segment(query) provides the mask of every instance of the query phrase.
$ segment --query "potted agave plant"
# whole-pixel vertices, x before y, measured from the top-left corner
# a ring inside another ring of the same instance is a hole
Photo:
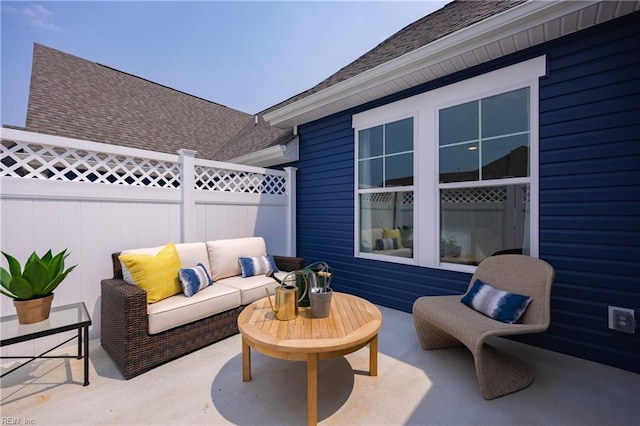
[[[0,268],[0,281],[1,285],[0,292],[13,300],[17,315],[20,324],[30,324],[48,319],[55,289],[77,265],[65,269],[65,260],[68,255],[66,249],[54,256],[50,249],[44,256],[40,257],[34,251],[28,258],[22,271],[20,262],[9,254],[2,252],[8,263],[9,271],[4,268]]]

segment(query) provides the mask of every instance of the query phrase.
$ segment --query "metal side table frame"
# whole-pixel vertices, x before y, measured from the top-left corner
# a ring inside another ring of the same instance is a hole
[[[68,339],[37,356],[0,356],[0,359],[27,359],[27,361],[3,373],[0,377],[3,377],[37,359],[50,358],[69,358],[84,359],[84,379],[83,386],[89,385],[89,327],[91,323],[91,319],[84,302],[61,306],[53,307],[48,320],[33,324],[25,325],[19,324],[16,315],[7,316],[0,319],[1,333],[0,347],[24,342],[73,330],[77,330],[77,335]],[[78,355],[46,355],[50,352],[77,338],[78,340]]]

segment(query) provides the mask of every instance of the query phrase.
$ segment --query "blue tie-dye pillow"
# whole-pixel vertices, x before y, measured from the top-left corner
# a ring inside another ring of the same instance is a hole
[[[532,299],[531,297],[523,295],[511,293],[497,289],[485,283],[477,278],[470,290],[462,297],[461,302],[475,310],[484,314],[494,319],[507,323],[514,323],[518,321],[525,311]]]
[[[278,272],[279,271],[275,263],[275,261],[271,255],[265,255],[267,256],[253,257],[240,257],[239,261],[242,271],[242,276],[246,278],[256,275],[260,275],[265,274],[270,270],[274,272]]]
[[[178,273],[185,297],[192,297],[194,294],[212,284],[214,284],[206,268],[202,263],[198,263],[195,267],[189,268],[181,268]]]

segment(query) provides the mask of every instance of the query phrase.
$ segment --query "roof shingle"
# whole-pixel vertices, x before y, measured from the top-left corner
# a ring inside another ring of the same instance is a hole
[[[222,151],[225,145],[242,129],[253,120],[253,116],[149,81],[39,44],[35,44],[26,125],[26,130],[174,154],[181,148],[197,150],[199,157],[215,159],[211,154]]]

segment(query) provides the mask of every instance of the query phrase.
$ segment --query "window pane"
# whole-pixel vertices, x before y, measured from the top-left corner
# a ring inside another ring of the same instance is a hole
[[[470,143],[440,148],[439,153],[440,183],[467,181],[475,181],[479,179],[479,154],[478,143]]]
[[[384,155],[383,154],[383,126],[377,126],[372,128],[359,131],[358,139],[359,141],[359,158],[361,159]]]
[[[398,192],[368,193],[359,195],[360,207],[360,252],[383,255],[409,258],[413,257],[413,192],[409,191]]]
[[[385,155],[401,152],[413,151],[413,118],[409,118],[391,123],[385,125]]]
[[[485,258],[501,250],[514,249],[522,249],[523,253],[529,253],[529,240],[528,236],[529,214],[528,184],[503,186],[441,190],[441,205],[440,256],[441,262],[477,265]]]
[[[385,187],[398,186],[404,186],[413,185],[413,154],[409,153],[410,154],[402,154],[385,157]]]
[[[479,137],[478,100],[467,103],[440,110],[439,115],[439,140],[440,146],[447,145],[453,143],[477,140]]]
[[[482,145],[482,161],[483,165],[482,176],[482,180],[497,179],[511,177],[525,177],[529,175],[529,149],[528,151],[529,138],[528,134],[495,139],[484,141]]]
[[[362,189],[377,187],[382,187],[383,183],[383,158],[378,158],[376,159],[359,161],[359,188]]]
[[[529,130],[529,88],[524,88],[483,99],[481,100],[482,120],[482,138],[505,135]]]

